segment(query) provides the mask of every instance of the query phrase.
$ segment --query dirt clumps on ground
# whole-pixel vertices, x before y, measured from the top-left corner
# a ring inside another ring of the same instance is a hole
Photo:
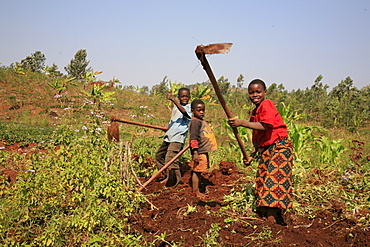
[[[177,244],[177,246],[209,246],[213,244],[217,246],[370,246],[370,233],[362,229],[349,219],[342,217],[336,218],[332,216],[340,216],[342,205],[334,206],[332,211],[323,211],[313,219],[298,215],[294,209],[283,215],[288,226],[273,224],[260,218],[247,207],[244,214],[236,213],[226,207],[227,203],[224,199],[237,184],[246,183],[245,174],[239,171],[234,163],[222,161],[211,173],[204,174],[205,178],[203,192],[207,192],[207,199],[201,200],[192,193],[189,167],[182,169],[184,184],[173,188],[170,184],[165,185],[157,181],[150,183],[142,192],[147,195],[149,201],[140,213],[130,217],[129,222],[134,230],[138,231],[157,246],[170,246],[170,244]],[[163,240],[157,237],[163,235]]]

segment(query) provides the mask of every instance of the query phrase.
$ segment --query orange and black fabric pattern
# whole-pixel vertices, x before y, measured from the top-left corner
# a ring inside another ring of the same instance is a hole
[[[255,205],[258,207],[264,206],[285,209],[291,208],[293,201],[292,190],[293,192],[292,183],[293,150],[291,141],[286,137],[266,148],[259,150],[260,156],[260,161],[256,177],[255,199]]]

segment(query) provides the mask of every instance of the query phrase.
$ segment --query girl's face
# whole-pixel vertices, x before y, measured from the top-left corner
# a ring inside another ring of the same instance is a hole
[[[263,87],[261,84],[251,84],[250,86],[249,84],[248,90],[250,101],[256,105],[259,105],[264,99],[267,92]]]
[[[192,109],[192,112],[194,116],[195,117],[199,119],[203,120],[205,111],[205,105],[203,104],[198,104],[195,106],[196,107]]]

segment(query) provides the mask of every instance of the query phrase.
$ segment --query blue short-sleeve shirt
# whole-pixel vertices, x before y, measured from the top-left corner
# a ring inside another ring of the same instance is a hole
[[[182,114],[178,109],[176,105],[175,104],[172,110],[172,114],[168,127],[168,129],[164,137],[164,141],[169,142],[175,142],[184,143],[187,135],[188,130],[188,126],[190,122],[191,118],[187,118],[187,117]],[[188,104],[184,106],[183,106],[186,111],[190,117],[192,116],[191,110],[191,106],[192,105]]]

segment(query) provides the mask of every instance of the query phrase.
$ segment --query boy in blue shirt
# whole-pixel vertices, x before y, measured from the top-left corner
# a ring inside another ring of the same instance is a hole
[[[178,92],[178,102],[170,92],[166,96],[167,99],[171,100],[174,104],[172,111],[172,115],[169,123],[167,132],[165,133],[164,140],[162,144],[158,150],[156,154],[156,161],[159,168],[163,167],[167,163],[182,150],[188,131],[188,126],[190,122],[191,118],[191,107],[189,103],[190,97],[190,90],[187,88],[180,88]],[[176,177],[176,182],[175,187],[179,184],[183,184],[181,176],[180,168],[179,163],[176,161],[168,167],[166,171],[166,178],[162,183],[167,183],[169,176],[170,170],[174,170]]]

